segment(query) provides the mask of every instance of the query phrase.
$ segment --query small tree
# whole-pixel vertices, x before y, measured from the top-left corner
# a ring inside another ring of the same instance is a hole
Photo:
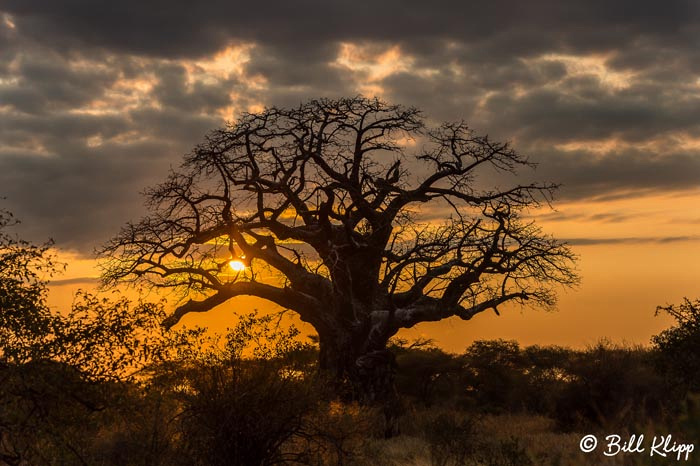
[[[0,209],[0,363],[11,363],[24,362],[32,358],[33,353],[41,349],[43,337],[51,332],[53,319],[46,303],[47,292],[46,280],[55,270],[56,266],[48,250],[51,244],[37,245],[15,237],[8,232],[8,228],[18,223],[11,213]]]
[[[127,379],[151,361],[151,349],[156,350],[168,343],[154,333],[165,316],[161,305],[145,303],[133,305],[125,299],[115,300],[103,299],[80,291],[68,313],[58,313],[47,306],[47,281],[58,269],[50,250],[51,244],[37,245],[12,235],[9,230],[16,222],[10,213],[0,210],[0,464],[87,464],[94,437],[100,429],[100,422],[108,418],[112,410],[131,409],[129,405],[121,406],[122,399],[132,399],[129,385],[114,383]],[[147,337],[156,341],[146,342]]]
[[[681,384],[684,390],[700,391],[700,354],[698,350],[700,346],[700,300],[692,301],[686,297],[680,305],[659,306],[656,311],[657,315],[663,312],[675,318],[676,324],[653,337],[652,341],[658,351],[659,358],[663,371],[669,375],[676,384]]]
[[[578,280],[572,269],[573,253],[565,246],[520,217],[523,210],[549,200],[555,186],[548,184],[518,184],[488,189],[482,175],[497,172],[513,173],[532,164],[508,145],[475,135],[464,123],[448,123],[428,130],[420,110],[359,97],[339,100],[314,100],[291,109],[270,108],[258,114],[244,114],[237,123],[211,132],[166,181],[147,192],[151,215],[125,227],[104,249],[104,281],[108,286],[127,280],[147,282],[154,286],[179,289],[188,299],[163,324],[172,326],[188,313],[206,311],[236,296],[254,295],[294,311],[319,332],[320,367],[340,382],[350,382],[356,396],[370,400],[390,394],[392,357],[386,349],[387,340],[402,328],[456,316],[467,321],[480,312],[508,303],[554,306],[553,285],[572,285]]]

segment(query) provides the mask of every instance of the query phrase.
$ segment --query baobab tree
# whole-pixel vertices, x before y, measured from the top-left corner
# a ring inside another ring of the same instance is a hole
[[[106,285],[131,280],[183,291],[181,303],[163,324],[170,328],[188,313],[207,311],[235,297],[250,294],[295,312],[319,333],[320,369],[364,399],[379,399],[388,391],[392,360],[386,349],[387,341],[401,329],[454,316],[467,320],[486,310],[497,311],[505,303],[554,306],[556,285],[573,285],[577,279],[573,266],[574,257],[566,245],[543,233],[533,222],[524,220],[524,211],[550,201],[555,185],[531,183],[489,187],[488,176],[498,172],[510,174],[533,165],[508,145],[477,135],[463,123],[448,123],[429,129],[420,110],[360,97],[335,100],[314,100],[291,109],[269,108],[257,114],[245,114],[234,124],[211,132],[164,182],[146,193],[151,214],[125,228],[104,248]]]

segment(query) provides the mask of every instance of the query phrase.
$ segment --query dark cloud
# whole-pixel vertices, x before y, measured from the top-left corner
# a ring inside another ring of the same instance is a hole
[[[99,278],[93,277],[77,277],[75,278],[51,280],[50,283],[52,286],[75,285],[95,285],[95,286],[99,284]]]
[[[76,143],[71,152],[47,156],[28,153],[0,154],[0,184],[5,206],[16,213],[22,220],[21,231],[34,241],[44,241],[50,236],[62,246],[88,253],[98,244],[117,231],[124,222],[141,214],[142,199],[140,193],[151,181],[152,173],[165,173],[168,169],[174,148],[162,142],[123,144],[107,144],[97,148],[79,147]]]
[[[595,214],[590,216],[589,219],[591,221],[603,222],[608,223],[618,223],[634,217],[633,215],[616,212],[605,212],[603,213]]]
[[[110,236],[125,220],[139,217],[141,189],[158,181],[211,129],[255,104],[289,106],[313,97],[355,95],[363,89],[379,88],[389,101],[422,107],[432,121],[465,119],[480,133],[507,140],[541,164],[536,172],[523,174],[520,180],[537,179],[564,183],[559,198],[605,200],[648,192],[696,187],[700,181],[700,151],[684,141],[700,138],[700,93],[697,78],[700,67],[700,4],[690,0],[610,2],[599,0],[517,2],[513,0],[474,3],[451,1],[328,2],[319,0],[240,3],[220,0],[206,2],[71,0],[5,0],[0,7],[0,190],[34,237],[55,236],[61,245],[87,251]],[[248,44],[248,56],[239,69],[210,75],[192,60],[207,59],[231,44]],[[345,66],[337,57],[352,42],[359,59],[356,68]],[[626,219],[611,213],[580,221],[618,222]],[[390,50],[400,50],[400,63],[381,63]]]
[[[305,49],[304,44],[292,43],[290,44],[281,44],[273,47],[263,45],[256,47],[252,54],[251,60],[247,67],[247,71],[252,75],[261,75],[266,78],[273,89],[283,89],[293,87],[304,87],[315,89],[317,93],[325,89],[344,88],[351,82],[349,76],[332,64],[338,53],[338,45],[334,43],[330,44],[317,44]]]
[[[697,17],[697,3],[690,0],[673,0],[665,2],[623,0],[612,4],[603,0],[568,2],[541,0],[524,3],[510,0],[498,0],[477,5],[454,0],[427,3],[418,1],[356,2],[330,2],[314,0],[293,3],[281,1],[243,3],[219,0],[205,2],[165,1],[138,2],[134,1],[112,2],[104,0],[70,0],[59,2],[44,0],[6,0],[2,9],[14,15],[18,27],[38,40],[52,40],[69,47],[102,47],[131,53],[174,57],[201,56],[217,50],[229,39],[245,39],[268,44],[300,44],[307,48],[340,40],[385,40],[418,43],[437,37],[479,44],[492,54],[508,50],[518,54],[538,53],[553,47],[584,51],[601,50],[631,42],[640,36],[662,37],[666,43],[675,44],[679,30]]]
[[[637,89],[626,89],[622,91],[612,91],[605,88],[597,78],[589,76],[568,79],[555,89],[538,89],[519,97],[507,92],[500,92],[488,99],[484,113],[487,126],[496,127],[502,132],[530,141],[541,140],[551,143],[572,140],[592,140],[616,137],[629,141],[642,141],[652,139],[669,131],[686,131],[696,133],[700,128],[700,96],[686,95],[677,98],[667,95],[662,83]]]
[[[153,107],[146,107],[133,110],[129,114],[134,128],[138,128],[140,134],[148,135],[150,139],[162,138],[162,140],[182,143],[182,147],[187,147],[186,153],[193,146],[201,141],[208,132],[222,124],[221,117],[197,113],[184,112],[171,108],[160,109]]]
[[[634,244],[646,244],[650,243],[655,244],[664,244],[680,242],[695,241],[700,240],[700,237],[696,236],[670,236],[666,237],[650,237],[598,238],[566,238],[562,240],[570,245],[579,246],[611,245]]]
[[[537,220],[552,222],[557,222],[574,221],[583,223],[588,222],[617,223],[636,218],[632,214],[620,212],[602,212],[594,214],[579,212],[573,212],[569,211],[565,212],[557,211],[553,211],[544,214],[540,214],[535,216]]]
[[[0,124],[0,148],[3,146],[21,147],[44,151],[48,154],[60,148],[64,148],[75,143],[81,144],[91,137],[99,137],[103,139],[110,139],[123,134],[130,130],[131,125],[126,115],[92,115],[61,112],[49,116],[45,115],[41,116],[34,114],[21,114],[7,112],[2,116],[3,120]]]
[[[16,74],[18,78],[15,84],[4,85],[0,86],[0,101],[12,106],[20,111],[28,113],[36,113],[57,108],[72,108],[83,105],[100,98],[102,94],[118,77],[106,71],[91,68],[77,69],[65,62],[48,57],[37,59],[33,57],[23,57],[18,66]]]
[[[230,93],[236,89],[238,83],[229,79],[223,79],[212,83],[196,82],[189,84],[187,80],[187,70],[180,64],[171,63],[156,68],[154,72],[159,81],[153,90],[152,96],[162,105],[184,113],[192,113],[197,114],[214,112],[231,104]]]
[[[580,151],[563,152],[559,151],[540,151],[535,158],[539,163],[535,176],[540,179],[556,180],[563,185],[557,194],[559,199],[586,199],[610,200],[617,196],[621,197],[638,196],[641,192],[651,190],[669,190],[694,188],[700,185],[700,156],[696,153],[673,153],[663,154],[633,150],[612,152],[602,156]]]

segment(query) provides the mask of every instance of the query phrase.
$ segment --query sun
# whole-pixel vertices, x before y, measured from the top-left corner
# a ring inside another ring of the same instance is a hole
[[[229,260],[229,265],[232,270],[238,272],[244,271],[246,267],[244,263],[242,261],[238,260],[231,260],[230,262]]]

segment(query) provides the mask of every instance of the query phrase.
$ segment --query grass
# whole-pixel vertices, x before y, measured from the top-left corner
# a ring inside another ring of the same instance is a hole
[[[675,459],[654,459],[645,454],[621,453],[614,457],[607,457],[603,455],[601,442],[596,451],[586,454],[580,451],[579,444],[582,437],[592,432],[560,432],[553,420],[543,416],[522,414],[481,415],[462,423],[468,413],[443,408],[437,409],[414,410],[404,419],[403,426],[405,433],[392,439],[367,438],[355,446],[353,458],[349,464],[360,466],[402,466],[406,465],[425,466],[512,466],[539,465],[574,466],[611,466],[671,464]],[[427,431],[429,427],[436,428],[435,419],[452,419],[455,423],[443,422],[439,430]],[[454,429],[461,430],[456,437],[463,437],[465,444],[450,444],[450,439],[455,437]],[[607,432],[594,432],[602,442]],[[442,444],[451,448],[440,450],[440,439],[447,440]],[[692,461],[684,464],[697,464]]]

